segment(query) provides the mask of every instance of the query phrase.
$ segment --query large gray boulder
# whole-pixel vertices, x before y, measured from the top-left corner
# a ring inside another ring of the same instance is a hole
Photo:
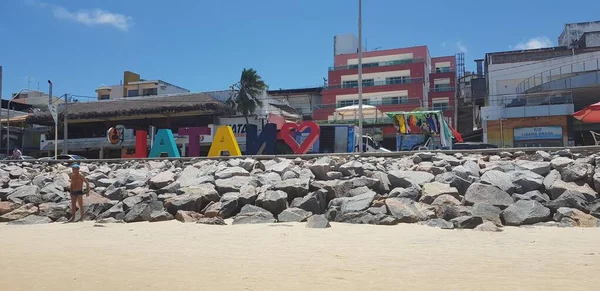
[[[50,218],[43,216],[34,215],[30,215],[23,218],[17,220],[9,221],[8,224],[11,225],[26,225],[41,224],[45,224],[53,222]]]
[[[149,184],[152,188],[157,189],[163,188],[164,187],[174,182],[175,180],[175,174],[171,171],[165,171],[156,175],[149,180]]]
[[[52,221],[56,221],[58,219],[62,217],[67,217],[69,214],[70,216],[69,209],[70,208],[68,203],[57,203],[51,202],[49,203],[44,203],[39,205],[38,207],[39,211],[39,215],[42,216],[50,218]]]
[[[305,220],[313,214],[311,213],[299,208],[289,208],[281,212],[278,216],[278,221],[281,222],[300,222],[307,221]]]
[[[200,175],[200,169],[197,168],[193,166],[188,166],[183,169],[183,171],[178,175],[180,176],[176,179],[179,183],[180,187],[184,188],[196,185],[199,185],[198,181],[201,176]],[[213,183],[214,183],[214,177],[210,176],[206,176],[206,177],[210,177]]]
[[[516,200],[534,200],[541,203],[545,203],[549,201],[550,201],[550,197],[548,195],[537,190],[533,190],[535,191],[530,191],[524,194],[516,194],[512,197]]]
[[[463,216],[452,219],[451,221],[456,229],[473,229],[477,227],[479,225],[483,224],[483,220],[481,217],[473,216]]]
[[[275,223],[276,221],[272,213],[262,208],[256,206],[250,205],[245,205],[241,210],[239,214],[234,217],[233,223],[234,225],[241,224],[249,224],[270,223]]]
[[[330,181],[312,181],[310,185],[311,189],[317,190],[322,189],[327,192],[327,200],[331,200],[335,198],[343,197],[347,197],[350,190],[354,188],[353,183],[347,180],[334,180]]]
[[[308,194],[309,188],[309,183],[310,183],[309,179],[299,178],[295,178],[293,179],[283,180],[275,184],[272,189],[275,190],[280,190],[288,194],[288,197],[292,198],[297,197],[302,197]]]
[[[121,202],[119,202],[112,207],[107,210],[99,215],[98,218],[99,219],[114,218],[118,220],[123,220],[125,216],[124,204]]]
[[[460,177],[455,173],[451,172],[447,172],[436,176],[435,181],[443,183],[448,184],[452,187],[456,188],[459,192],[460,195],[464,195],[466,192],[468,188],[472,183],[465,178]]]
[[[509,173],[512,182],[516,187],[515,192],[521,194],[528,193],[526,192],[537,190],[541,188],[543,184],[544,177],[541,176],[530,171],[522,170],[524,171],[514,171]]]
[[[435,218],[436,215],[434,207],[417,202],[410,199],[404,198],[389,198],[385,200],[385,204],[393,217],[397,218],[399,223],[414,223],[419,221],[423,221],[429,219]]]
[[[8,195],[7,199],[12,202],[19,203],[23,202],[26,203],[34,203],[38,204],[43,202],[42,196],[40,193],[40,188],[37,186],[21,186],[13,191],[12,193]]]
[[[345,176],[362,176],[364,173],[364,165],[361,163],[357,161],[351,161],[344,164],[343,164],[339,167],[339,171]]]
[[[306,228],[327,228],[331,227],[331,226],[325,215],[313,215],[307,219]]]
[[[558,157],[554,159],[552,159],[550,163],[552,168],[555,169],[560,170],[574,163],[574,160],[571,159],[566,157]]]
[[[513,183],[509,174],[499,171],[495,170],[491,170],[484,173],[481,178],[481,183],[490,185],[495,186],[509,194],[515,193],[516,187]]]
[[[533,161],[524,160],[520,160],[516,162],[517,165],[524,170],[530,171],[539,175],[544,176],[548,175],[551,170],[551,166],[549,162]]]
[[[217,171],[215,174],[215,178],[218,179],[225,179],[233,177],[246,176],[250,176],[250,174],[248,171],[241,167],[228,167]]]
[[[30,215],[35,214],[38,212],[38,207],[33,204],[34,203],[30,203],[24,205],[1,216],[0,217],[0,222],[6,222],[21,219]]]
[[[417,171],[403,171],[396,170],[388,172],[388,178],[390,182],[393,187],[400,187],[407,188],[413,185],[417,185],[421,186],[425,184],[433,181],[435,177],[433,174],[425,172]]]
[[[302,198],[298,205],[298,208],[302,209],[309,212],[316,214],[321,214],[325,213],[327,205],[326,198],[327,194],[325,190],[320,190],[313,192]]]
[[[358,212],[363,211],[369,208],[376,194],[373,192],[369,193],[363,194],[345,199],[341,206],[341,213],[343,214],[353,212]]]
[[[272,191],[270,190],[260,194],[259,195],[256,201],[256,205],[263,208],[272,213],[275,217],[288,207],[288,197],[286,192],[280,191]]]
[[[502,217],[506,225],[517,226],[531,224],[548,221],[551,217],[551,211],[540,203],[536,201],[530,200],[520,200],[515,203],[511,205],[502,212]]]
[[[578,162],[574,163],[565,167],[561,170],[561,177],[563,181],[568,182],[572,182],[581,181],[586,182],[593,175],[594,171],[594,165]]]
[[[134,206],[124,217],[124,221],[129,223],[133,222],[150,221],[150,222],[163,221],[173,219],[173,216],[166,212],[163,207],[163,203],[159,201],[153,201],[146,203],[141,203]]]
[[[570,225],[576,227],[600,227],[600,220],[597,218],[583,212],[577,209],[571,208],[562,207],[557,210],[553,217],[555,221],[561,223]]]
[[[447,221],[443,219],[435,218],[437,219],[433,219],[425,221],[419,222],[419,224],[424,225],[429,227],[433,227],[443,229],[454,229],[454,224],[451,222]]]
[[[487,203],[476,203],[472,208],[472,215],[480,217],[487,221],[493,222],[495,224],[501,226],[502,224],[501,216],[502,210],[497,207]]]
[[[238,177],[233,177],[225,179],[217,179],[215,182],[217,191],[222,194],[229,192],[239,192],[242,186],[247,185],[258,186],[258,185],[255,179],[249,176],[236,176]]]
[[[334,164],[333,160],[331,158],[327,157],[322,157],[318,159],[317,159],[309,168],[318,180],[328,180],[327,173],[331,171]]]
[[[561,180],[558,180],[553,183],[551,187],[547,189],[548,194],[550,195],[551,199],[556,199],[566,191],[568,190],[575,191],[581,193],[586,196],[588,200],[593,200],[597,198],[597,192],[593,189],[587,184],[580,186],[573,182],[565,182]]]
[[[432,204],[435,199],[443,195],[449,195],[457,199],[461,199],[461,198],[457,189],[446,184],[439,182],[431,182],[429,183],[425,183],[422,188],[422,194],[419,201],[420,202],[428,204]]]
[[[506,192],[494,186],[477,183],[473,183],[468,189],[463,200],[469,205],[480,203],[488,203],[501,208],[506,208],[514,202],[513,198]]]
[[[544,204],[545,206],[550,208],[556,211],[560,208],[572,208],[580,210],[586,212],[588,212],[589,201],[587,196],[585,194],[578,191],[568,190],[564,192],[557,198]]]

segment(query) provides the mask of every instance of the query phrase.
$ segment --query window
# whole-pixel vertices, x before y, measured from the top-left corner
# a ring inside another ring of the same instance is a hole
[[[126,96],[131,97],[139,96],[139,90],[135,89],[137,90],[128,90],[128,95]]]
[[[452,91],[455,89],[449,85],[451,84],[435,84],[434,87],[434,92],[445,92]]]
[[[157,88],[152,88],[150,89],[143,89],[142,94],[144,96],[148,96],[157,95]]]
[[[382,105],[405,104],[406,103],[408,103],[408,97],[406,96],[396,96],[394,97],[383,97],[382,100]]]
[[[447,73],[452,71],[453,70],[449,67],[437,67],[436,69],[436,73]]]
[[[407,76],[404,76],[400,77],[390,77],[386,78],[386,84],[401,84],[408,83],[409,78]]]
[[[100,95],[99,100],[108,100],[110,99],[110,95],[108,94],[103,94],[105,95]]]
[[[338,108],[355,105],[358,105],[358,99],[353,99],[355,100],[344,100],[338,101]],[[363,105],[369,105],[369,99],[363,99]]]
[[[364,87],[374,86],[375,82],[374,83],[374,79],[364,79],[366,80],[362,80],[363,86]]]
[[[354,80],[352,81],[343,81],[342,89],[343,88],[358,88],[358,81]]]
[[[449,103],[446,101],[442,101],[444,102],[434,102],[433,105],[433,110],[448,110],[449,108]]]

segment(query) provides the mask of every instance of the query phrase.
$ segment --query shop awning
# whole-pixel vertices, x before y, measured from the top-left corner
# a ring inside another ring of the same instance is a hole
[[[588,106],[581,110],[576,112],[572,115],[574,118],[579,120],[585,123],[600,123],[600,102],[596,103]]]

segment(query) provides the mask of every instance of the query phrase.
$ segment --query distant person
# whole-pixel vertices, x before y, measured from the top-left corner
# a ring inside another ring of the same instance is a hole
[[[18,149],[20,148],[15,148],[13,151],[13,157],[15,160],[19,160],[21,158],[22,154],[22,152]]]
[[[71,208],[71,218],[68,222],[73,222],[75,219],[75,214],[77,210],[77,203],[79,204],[80,216],[80,221],[84,221],[85,212],[83,204],[83,184],[85,181],[86,187],[86,196],[89,197],[89,193],[90,189],[89,183],[85,177],[79,173],[79,164],[73,164],[72,167],[71,184],[70,188]]]

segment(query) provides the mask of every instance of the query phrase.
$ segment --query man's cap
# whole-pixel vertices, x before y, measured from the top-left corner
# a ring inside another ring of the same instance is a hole
[[[73,165],[72,163],[72,168],[75,169],[79,169],[79,167],[80,169],[79,164],[75,163]]]

